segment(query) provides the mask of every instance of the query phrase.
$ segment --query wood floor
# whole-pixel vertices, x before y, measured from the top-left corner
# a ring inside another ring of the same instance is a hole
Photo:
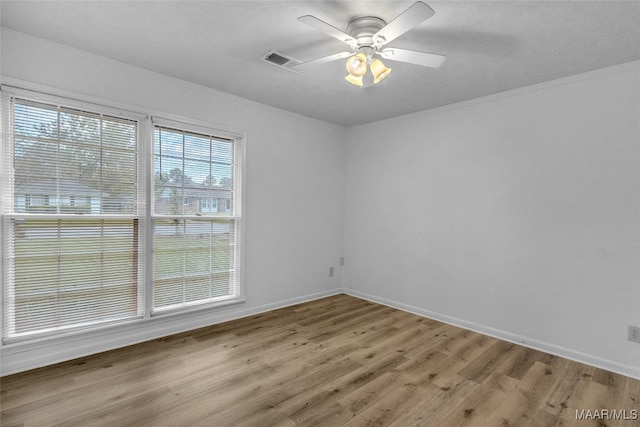
[[[1,426],[271,426],[414,426],[639,426],[640,420],[632,420],[635,410],[640,417],[640,381],[560,358],[346,295],[339,295],[254,316],[3,378],[1,380]],[[604,418],[598,410],[623,411]],[[587,420],[576,420],[576,410],[582,411]]]

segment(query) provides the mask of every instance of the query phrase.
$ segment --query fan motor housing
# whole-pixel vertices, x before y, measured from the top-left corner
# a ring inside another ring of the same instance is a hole
[[[347,27],[347,33],[353,37],[358,41],[359,46],[373,46],[374,44],[373,35],[375,34],[386,25],[385,21],[377,17],[360,17],[352,20]]]

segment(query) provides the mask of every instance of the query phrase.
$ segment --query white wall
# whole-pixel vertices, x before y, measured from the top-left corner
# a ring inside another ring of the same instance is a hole
[[[627,325],[640,325],[640,63],[633,63],[395,119],[348,129],[344,287],[351,293],[620,372],[640,376],[640,345],[627,341]]]
[[[1,73],[3,84],[17,84],[100,102],[115,106],[124,106],[141,113],[171,114],[206,122],[223,129],[246,132],[247,151],[246,180],[245,304],[219,311],[198,314],[182,318],[166,319],[120,330],[105,331],[99,338],[78,336],[26,345],[3,346],[1,363],[3,374],[212,323],[337,292],[341,286],[341,270],[337,267],[334,277],[329,278],[329,267],[338,265],[342,252],[344,200],[344,129],[219,92],[3,28]]]

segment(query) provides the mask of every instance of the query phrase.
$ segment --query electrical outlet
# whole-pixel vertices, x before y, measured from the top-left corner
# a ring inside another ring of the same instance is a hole
[[[640,343],[640,327],[630,325],[628,331],[628,340],[634,342]]]
[[[330,267],[329,272],[329,277],[333,277],[334,275],[334,267]]]

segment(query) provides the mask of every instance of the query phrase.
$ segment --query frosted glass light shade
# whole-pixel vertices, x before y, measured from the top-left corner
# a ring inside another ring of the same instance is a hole
[[[346,62],[346,68],[350,75],[356,77],[362,77],[366,73],[367,69],[367,59],[364,53],[361,52],[348,58]]]
[[[347,81],[355,85],[359,86],[363,86],[363,81],[362,76],[354,76],[350,74],[345,77],[345,78]]]
[[[389,75],[392,69],[388,68],[383,64],[381,60],[377,59],[372,62],[370,67],[372,73],[374,77],[374,84],[381,81]]]

